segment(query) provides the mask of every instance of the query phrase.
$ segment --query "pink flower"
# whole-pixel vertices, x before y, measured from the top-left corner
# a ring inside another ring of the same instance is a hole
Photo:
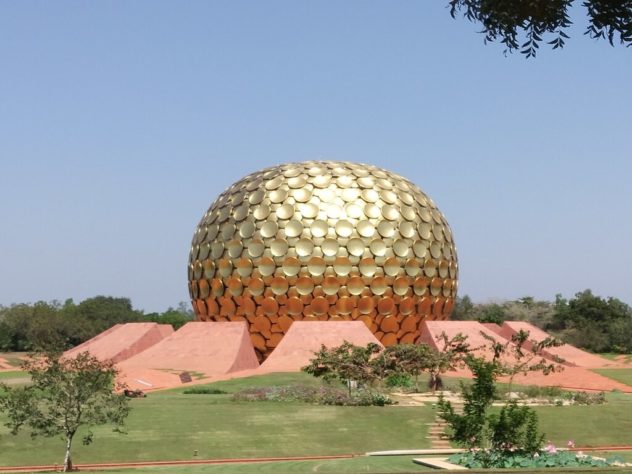
[[[569,440],[567,444],[567,447],[570,448],[575,448],[575,442],[573,440]]]
[[[557,453],[557,451],[556,446],[551,443],[550,443],[546,445],[544,449],[547,453],[553,454]]]

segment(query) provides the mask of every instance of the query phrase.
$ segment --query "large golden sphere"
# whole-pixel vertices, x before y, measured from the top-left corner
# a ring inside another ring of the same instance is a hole
[[[223,192],[203,216],[193,237],[188,269],[189,287],[193,306],[199,320],[227,321],[248,320],[253,343],[262,358],[267,356],[278,343],[294,320],[362,320],[385,345],[415,342],[419,335],[420,323],[426,319],[447,319],[452,309],[457,290],[457,256],[450,228],[433,201],[415,185],[403,177],[373,166],[346,162],[312,161],[279,165],[250,174]]]

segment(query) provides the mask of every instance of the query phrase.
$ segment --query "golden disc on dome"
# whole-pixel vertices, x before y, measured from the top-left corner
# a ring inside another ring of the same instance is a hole
[[[286,306],[287,306],[288,314],[295,316],[301,314],[304,308],[303,302],[297,296],[288,298]],[[282,321],[283,316],[279,318],[279,323],[286,332],[292,321],[290,318],[284,317],[287,319]],[[289,320],[289,324],[287,324],[287,320]]]
[[[416,256],[421,259],[425,258],[427,254],[427,248],[424,242],[422,241],[418,240],[413,243],[413,251],[415,255]]]
[[[351,238],[347,243],[346,248],[350,255],[357,256],[362,256],[364,252],[365,248],[365,244],[361,239],[357,238]]]
[[[287,276],[294,276],[298,274],[300,270],[300,263],[298,259],[294,257],[286,257],[283,262],[282,269],[283,273]]]
[[[218,263],[218,273],[219,273],[221,277],[225,278],[231,275],[233,268],[232,262],[228,259],[221,259]]]
[[[363,213],[362,209],[356,204],[352,203],[350,203],[345,206],[344,210],[347,217],[353,219],[359,219],[362,217]]]
[[[416,234],[416,229],[414,225],[410,222],[405,221],[400,223],[399,228],[399,232],[402,237],[409,238],[413,238]]]
[[[243,285],[241,279],[234,277],[232,277],[228,279],[227,286],[228,289],[233,296],[238,296],[242,294],[243,289]]]
[[[272,280],[270,286],[274,294],[278,296],[287,293],[289,286],[287,281],[285,277],[281,276],[275,276]]]
[[[236,222],[239,222],[246,218],[248,215],[249,210],[249,206],[248,206],[244,204],[236,208],[233,214],[233,216]]]
[[[371,241],[369,245],[370,252],[375,256],[378,257],[383,257],[386,253],[387,247],[384,241],[383,240],[378,238]]]
[[[375,232],[375,227],[368,221],[359,221],[357,224],[356,228],[359,235],[366,238],[369,238],[373,236]]]
[[[333,268],[335,273],[340,276],[345,276],[349,274],[352,268],[351,262],[348,257],[344,257],[338,256],[334,261]]]
[[[405,271],[407,275],[413,277],[418,275],[421,270],[420,265],[418,260],[414,258],[411,258],[406,261],[405,267]]]
[[[248,202],[252,205],[256,205],[261,203],[263,200],[265,196],[265,191],[261,190],[256,190],[251,193],[248,198]]]
[[[278,226],[276,222],[272,221],[266,221],[262,226],[260,230],[260,233],[262,237],[266,238],[270,238],[275,236],[278,230]]]
[[[276,268],[275,263],[273,259],[269,257],[262,257],[258,264],[258,269],[262,276],[269,276],[273,274]]]
[[[314,256],[309,259],[307,267],[310,274],[314,276],[318,276],[323,274],[325,272],[326,266],[325,260],[321,257]]]
[[[292,197],[294,198],[296,202],[301,203],[305,203],[309,201],[312,195],[312,191],[308,188],[306,187],[302,187],[304,188],[293,189],[291,192]]]
[[[360,295],[365,288],[365,284],[361,277],[355,276],[348,279],[347,288],[350,294],[355,295]]]
[[[273,256],[280,257],[286,255],[288,251],[289,246],[286,240],[281,238],[277,238],[270,243],[270,250]]]
[[[355,307],[355,298],[346,296],[340,297],[336,303],[336,309],[339,314],[346,315],[351,313]]]
[[[358,309],[361,314],[370,314],[375,308],[375,302],[372,296],[364,296],[359,299],[358,304]]]
[[[400,215],[400,214],[396,206],[392,205],[386,205],[382,207],[381,212],[384,218],[393,221],[398,219]]]
[[[342,190],[342,198],[345,202],[352,203],[356,202],[359,199],[360,195],[360,190],[357,188],[348,188]]]
[[[260,204],[260,205],[256,207],[253,211],[253,215],[255,219],[259,220],[263,220],[267,218],[270,214],[270,208],[268,205],[264,204]]]
[[[382,221],[378,224],[377,229],[378,232],[382,237],[387,238],[393,237],[395,230],[393,224],[387,221]]]
[[[319,210],[318,206],[316,204],[309,202],[311,203],[305,203],[300,205],[299,207],[299,211],[300,213],[304,218],[311,219],[315,218],[318,214]]]
[[[340,287],[340,283],[337,277],[333,276],[328,276],[324,278],[322,285],[323,290],[326,295],[336,295]]]
[[[256,227],[255,223],[251,220],[247,219],[242,222],[239,227],[239,234],[241,238],[248,238],[252,237],[256,229]]]
[[[326,210],[326,214],[329,219],[338,219],[341,217],[342,213],[342,209],[338,206],[334,204],[331,204],[327,206]]]
[[[300,221],[295,219],[291,219],[285,226],[285,232],[286,236],[291,238],[300,236],[303,231],[303,225]]]
[[[361,199],[368,203],[373,203],[377,202],[380,198],[379,194],[376,190],[372,189],[364,189],[361,194]]]
[[[413,208],[408,206],[402,206],[400,210],[402,217],[408,221],[413,222],[414,220],[415,222],[416,214]]]
[[[384,296],[378,301],[377,308],[378,313],[382,315],[389,315],[393,313],[395,309],[395,304],[392,298],[388,296]],[[385,328],[381,326],[382,330],[386,330]],[[396,318],[391,318],[394,319]]]
[[[321,315],[326,314],[329,308],[329,304],[326,298],[322,296],[318,296],[312,300],[311,307],[315,315]]]
[[[364,213],[366,217],[371,219],[371,218],[375,219],[380,217],[381,216],[381,212],[380,207],[375,204],[371,203],[367,203],[364,207]]]
[[[243,278],[248,276],[251,274],[253,267],[253,262],[249,259],[244,257],[239,259],[236,263],[236,269],[239,276]]]
[[[389,276],[396,276],[400,272],[401,268],[399,260],[395,257],[390,257],[385,260],[383,266],[385,274]]]
[[[285,220],[289,219],[293,216],[294,212],[294,207],[290,204],[283,204],[276,209],[276,214],[279,219]]]
[[[297,279],[296,288],[299,294],[304,296],[312,293],[314,289],[314,283],[311,277],[303,276]]]
[[[263,241],[259,239],[252,239],[247,245],[247,250],[249,255],[254,258],[259,257],[263,254],[265,249],[265,245]]]
[[[425,207],[423,207],[418,210],[421,220],[425,222],[429,222],[433,219],[432,218],[430,211]]]
[[[393,290],[396,295],[403,296],[407,293],[410,287],[410,283],[408,277],[400,276],[394,280],[393,286]]]
[[[435,260],[431,259],[430,259],[425,262],[424,267],[424,272],[426,276],[431,278],[435,276],[437,272],[437,264]]]
[[[311,224],[310,229],[312,237],[320,238],[326,236],[328,231],[328,226],[327,222],[318,219]]]
[[[371,282],[370,287],[372,292],[377,295],[381,295],[385,293],[388,286],[387,283],[386,279],[383,277],[375,277]]]
[[[393,244],[393,250],[396,256],[404,258],[407,257],[410,251],[410,245],[408,241],[401,239],[397,239]]]
[[[303,176],[298,175],[288,179],[287,182],[288,187],[293,189],[302,188],[307,184],[307,179]]]
[[[348,237],[353,233],[354,227],[349,221],[345,220],[339,220],[335,225],[335,230],[337,235],[344,238]]]
[[[228,255],[232,258],[237,258],[242,255],[241,254],[243,250],[243,245],[241,241],[242,240],[231,240],[228,244]]]
[[[404,297],[400,302],[399,306],[399,310],[402,315],[408,315],[412,313],[414,311],[415,307],[415,301],[416,300],[411,297]]]
[[[209,279],[213,278],[215,274],[215,263],[211,260],[204,260],[206,261],[202,262],[203,272],[204,278]]]
[[[328,238],[321,243],[321,249],[324,255],[329,256],[333,256],[337,254],[339,247],[338,241],[334,239]]]
[[[311,255],[313,251],[314,247],[313,241],[309,239],[305,238],[301,238],[296,242],[295,246],[296,252],[298,256],[303,257]]]
[[[358,267],[360,272],[364,276],[371,277],[375,274],[377,270],[377,266],[373,258],[363,258],[359,263]]]

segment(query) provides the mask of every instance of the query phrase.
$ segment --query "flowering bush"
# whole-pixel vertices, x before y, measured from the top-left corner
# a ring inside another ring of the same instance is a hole
[[[620,458],[615,457],[604,460],[568,451],[558,451],[556,447],[549,443],[542,452],[531,455],[519,452],[484,450],[471,450],[465,453],[456,454],[449,457],[447,461],[469,468],[532,468],[567,467],[599,467],[614,466],[621,462]]]

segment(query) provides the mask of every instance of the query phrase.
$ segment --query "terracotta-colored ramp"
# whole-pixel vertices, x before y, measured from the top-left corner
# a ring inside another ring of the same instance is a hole
[[[551,358],[560,357],[565,361],[565,365],[589,368],[599,368],[616,366],[617,364],[609,360],[582,350],[568,344],[557,347],[550,347],[543,351],[543,355]],[[503,323],[500,334],[504,337],[508,339],[521,330],[529,331],[529,339],[539,342],[551,336],[547,333],[539,328],[525,321],[507,321]]]
[[[375,343],[382,347],[382,345],[362,321],[295,321],[274,350],[261,366],[258,372],[262,373],[281,372],[293,372],[298,371],[314,357],[314,353],[320,350],[322,345],[329,347],[339,346],[346,341],[356,345],[365,345],[371,342]]]
[[[491,339],[500,342],[507,342],[493,328],[475,321],[423,321],[421,328],[421,335],[417,342],[425,343],[439,350],[443,350],[443,342],[438,339],[443,332],[450,339],[460,334],[467,336],[467,342],[475,354],[483,356],[487,359],[493,358],[493,351],[490,349]],[[500,358],[504,362],[510,362],[514,360],[509,354]]]
[[[110,360],[115,363],[124,361],[146,350],[164,339],[173,333],[173,329],[171,325],[148,322],[146,323],[133,323],[117,324],[87,341],[65,352],[64,357],[73,357],[86,351],[101,360]]]
[[[246,321],[237,322],[189,322],[170,336],[143,352],[119,364],[122,380],[131,388],[146,390],[178,386],[187,380],[180,377],[185,372],[194,378],[207,378],[244,370],[257,368],[259,364],[252,345]]]

